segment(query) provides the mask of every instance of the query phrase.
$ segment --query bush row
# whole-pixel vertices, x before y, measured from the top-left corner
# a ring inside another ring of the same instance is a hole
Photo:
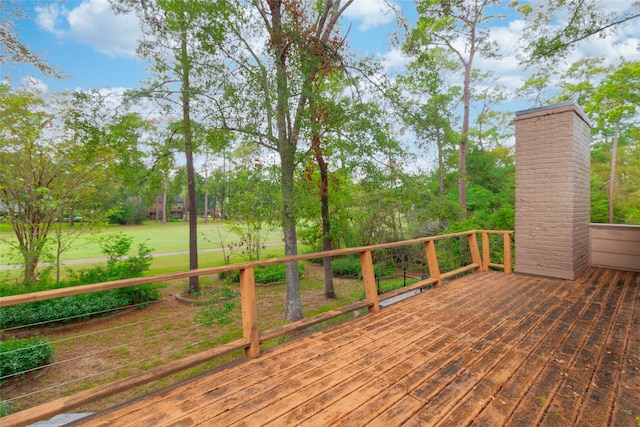
[[[142,305],[161,298],[156,284],[138,286],[67,297],[6,307],[0,311],[0,329],[14,328],[24,326],[41,326],[72,321],[85,320],[95,316],[106,315],[115,310],[135,305]],[[137,256],[124,257],[130,250],[133,238],[123,233],[114,233],[101,238],[100,244],[102,253],[110,258],[105,266],[96,265],[91,268],[69,272],[69,277],[63,281],[51,284],[43,280],[40,286],[48,289],[72,287],[95,283],[138,277],[148,270],[152,259],[151,250],[144,244],[139,244]]]
[[[340,258],[332,260],[331,267],[334,274],[338,276],[357,276],[358,278],[362,278],[360,258],[354,257],[347,257],[345,258]],[[374,272],[376,277],[384,277],[393,275],[395,271],[393,266],[389,266],[383,263],[376,263],[374,266]]]
[[[282,282],[286,280],[286,264],[274,264],[255,268],[254,273],[256,283],[267,283]],[[333,273],[337,276],[352,276],[362,278],[360,261],[358,257],[347,257],[332,260],[331,265]],[[392,276],[395,271],[393,267],[383,263],[378,263],[374,264],[375,277],[381,277]],[[234,282],[239,282],[239,270],[220,273],[221,280],[227,277]],[[304,271],[304,266],[299,262],[298,267],[300,276]]]
[[[53,361],[54,352],[48,341],[38,338],[31,338],[17,340],[11,339],[6,341],[0,342],[0,378],[0,385],[13,377],[43,366]]]
[[[286,264],[273,264],[271,265],[263,266],[255,268],[254,271],[255,282],[265,284],[283,282],[286,280]],[[239,270],[235,270],[233,271],[220,273],[219,277],[222,279],[228,277],[232,282],[239,283]],[[300,263],[298,263],[298,272],[300,276],[304,273],[304,266]]]
[[[124,288],[88,294],[65,297],[7,307],[0,310],[0,329],[4,329],[34,325],[41,326],[80,320],[85,320],[95,316],[106,315],[115,310],[126,307],[143,304],[159,299],[160,293],[155,285],[145,285],[128,288]]]

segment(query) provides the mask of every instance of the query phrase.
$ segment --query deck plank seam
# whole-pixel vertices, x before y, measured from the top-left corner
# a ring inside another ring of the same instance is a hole
[[[634,305],[631,311],[629,318],[626,323],[626,332],[623,340],[624,344],[622,354],[622,365],[624,366],[630,343],[631,343],[631,338],[634,313],[637,313],[639,302],[639,295],[640,291],[637,286],[634,290],[630,285],[631,280],[634,278],[630,273],[628,279],[625,284],[625,291],[629,291],[636,290],[632,294],[632,301],[634,301]],[[612,410],[607,420],[607,425],[615,425],[613,419],[615,414],[613,410],[616,406],[618,400],[624,400],[621,395],[622,385],[621,378],[622,374],[622,370],[616,370],[614,383],[616,384],[611,406]],[[640,410],[640,406],[636,409]]]
[[[459,369],[450,379],[451,380],[439,388],[444,389],[467,373],[475,365],[481,361],[483,357],[499,346],[505,344],[500,340],[485,340],[486,336],[492,334],[503,325],[496,325],[482,337],[478,338],[475,342],[488,342],[492,344],[476,354],[476,356]],[[517,310],[504,319],[503,324],[507,324],[511,317],[524,316],[513,326],[512,330],[530,318],[537,316],[539,320],[522,333],[519,333],[520,337],[517,342],[508,346],[514,349],[517,344],[527,337],[528,331],[535,329],[536,325],[542,322],[543,318],[539,316],[532,309],[525,313],[521,310]],[[538,306],[548,301],[552,302],[556,297],[564,291],[559,287],[555,289],[550,293],[542,296],[536,289],[532,287],[533,297],[541,297],[538,301]],[[455,401],[449,401],[449,408],[443,413],[438,414],[442,420],[446,414],[454,410],[457,406],[473,388],[473,387],[461,395],[458,394]],[[502,359],[498,357],[486,372],[484,376],[488,375],[491,371]],[[426,403],[430,403],[442,390],[433,391],[433,397]],[[546,310],[551,312],[560,302],[558,301]],[[530,299],[524,302],[529,308],[529,301],[535,301]],[[519,309],[523,305],[518,305]]]
[[[481,409],[476,416],[484,417],[480,414],[486,414],[489,407],[495,404],[495,399],[506,404],[503,394],[505,389],[522,371],[523,367],[528,366],[524,363],[533,357],[535,353],[543,345],[544,341],[539,338],[527,353],[518,367],[512,371],[510,376],[506,378],[494,393],[494,399],[489,400]],[[580,296],[584,296],[589,291],[585,287],[579,286],[574,286],[570,289],[568,289],[566,297],[558,301],[560,305],[558,306],[561,310],[548,327],[546,331],[551,331],[559,325],[561,317],[565,315],[574,306],[581,303],[582,299]],[[506,423],[508,419],[521,403],[527,393],[533,382],[529,382],[529,387],[522,391],[517,399],[512,403],[510,412],[505,415],[503,423]],[[596,270],[590,270],[589,275],[589,279],[595,275]],[[596,285],[593,294],[598,290]],[[544,365],[539,368],[539,370],[544,369]],[[580,294],[576,295],[578,291]]]
[[[601,291],[607,287],[607,281],[600,277],[596,288],[588,298],[588,301],[584,302],[584,297],[576,301],[571,305],[567,307],[568,310],[579,305],[583,306],[568,325],[568,330],[563,333],[562,340],[554,343],[553,348],[546,360],[540,367],[535,375],[531,377],[531,380],[527,388],[523,391],[517,404],[505,419],[505,424],[510,424],[515,415],[525,402],[525,398],[532,393],[532,388],[538,384],[538,380],[540,376],[554,361],[553,356],[564,343],[567,339],[569,335],[576,325],[580,316],[590,307],[592,303],[597,304],[598,302],[596,299]],[[522,422],[520,419],[518,423]]]
[[[616,285],[609,285],[605,303],[600,304],[600,308],[594,321],[589,321],[589,329],[584,335],[580,343],[574,352],[570,361],[566,363],[567,366],[565,374],[560,382],[556,384],[553,395],[549,396],[545,406],[539,414],[536,423],[538,424],[542,423],[543,418],[549,415],[549,412],[558,394],[566,383],[569,372],[575,371],[581,351],[584,347],[590,337],[592,337],[596,325],[602,325],[604,321],[608,321],[609,325],[606,331],[601,338],[602,346],[597,357],[597,363],[601,362],[604,351],[605,345],[615,324],[615,321],[623,300],[622,299],[626,288],[620,293],[621,295],[617,298],[614,311],[611,315],[607,315],[606,310],[611,299],[616,290]],[[591,379],[587,382],[590,384],[596,371],[592,371]],[[583,402],[579,403],[578,410],[583,407]],[[574,419],[573,424],[577,426],[577,419]]]
[[[539,327],[547,317],[539,314],[536,310],[529,310],[529,313],[515,325],[511,330],[515,330],[519,325],[523,324],[532,317],[538,319],[526,329],[518,334],[518,338],[516,342],[509,341],[508,348],[519,353],[518,345],[530,337],[531,332]],[[462,394],[458,396],[456,401],[451,403],[449,410],[440,417],[443,418],[458,408],[461,403],[466,400],[468,396],[482,380],[488,377],[496,366],[503,362],[504,359],[508,357],[508,352],[504,352],[502,356],[495,359],[493,363],[488,365],[483,375],[479,377],[477,382],[475,383]],[[481,358],[489,354],[496,346],[488,348],[481,353],[477,359],[461,370],[453,381],[462,376],[466,370],[470,370],[471,367],[479,362]],[[541,306],[548,301],[552,302],[560,291],[560,288],[556,288],[553,292],[547,295],[536,307]],[[563,302],[556,298],[554,303],[545,309],[543,314],[547,314],[552,312]],[[504,339],[499,339],[497,343],[503,343]],[[495,395],[495,387],[494,389],[491,395]],[[528,310],[531,307],[527,306]]]

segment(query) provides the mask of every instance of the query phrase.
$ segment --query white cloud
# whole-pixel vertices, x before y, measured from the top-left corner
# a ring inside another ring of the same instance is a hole
[[[32,92],[41,93],[43,94],[48,92],[49,87],[42,80],[29,76],[22,78],[22,88]]]
[[[76,7],[70,10],[65,9],[58,4],[49,4],[43,7],[36,8],[36,21],[42,29],[55,35],[61,40],[69,40],[90,46],[96,51],[112,57],[136,57],[137,40],[140,36],[138,19],[134,14],[116,15],[107,0],[85,0]]]
[[[405,69],[407,65],[411,62],[411,58],[407,57],[400,49],[396,48],[392,48],[386,52],[379,57],[383,65],[385,71],[396,70],[401,70]]]
[[[393,21],[394,17],[392,10],[385,0],[355,0],[345,11],[344,16],[355,21],[362,21],[358,27],[359,31],[365,31],[376,26],[386,25]]]

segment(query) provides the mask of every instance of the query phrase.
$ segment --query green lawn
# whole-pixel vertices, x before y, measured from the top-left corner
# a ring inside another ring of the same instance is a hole
[[[140,243],[146,243],[148,247],[152,248],[154,253],[185,251],[189,249],[188,234],[188,222],[181,221],[179,222],[170,222],[166,224],[151,222],[146,222],[142,225],[120,226],[110,226],[97,232],[83,235],[68,252],[63,254],[62,259],[67,260],[102,257],[99,246],[94,240],[99,235],[120,232],[133,236],[134,249]],[[219,222],[204,224],[201,219],[198,228],[198,249],[220,248],[220,235],[226,244],[236,242],[240,239],[228,230],[228,224]],[[7,254],[9,246],[3,240],[16,241],[15,235],[8,224],[3,224],[0,228],[0,254]],[[282,241],[282,234],[278,228],[270,232],[266,240],[267,243],[277,243]]]
[[[151,248],[153,254],[184,251],[188,251],[188,223],[183,221],[166,223],[147,222],[141,225],[125,226],[112,225],[99,231],[85,234],[77,240],[73,247],[62,255],[62,261],[96,258],[103,258],[99,246],[95,241],[96,237],[104,234],[121,232],[130,235],[134,238],[130,254],[135,254],[139,243],[144,243]],[[198,250],[214,248],[220,248],[220,239],[227,245],[238,242],[240,238],[229,230],[229,223],[219,222],[204,224],[201,219],[198,225]],[[154,274],[184,270],[188,265],[188,254],[156,257],[152,264],[150,274]],[[9,247],[6,240],[15,242],[16,238],[9,224],[0,224],[0,265],[18,264],[21,260],[9,257]],[[274,229],[267,236],[266,243],[274,245],[268,247],[261,253],[261,257],[272,255],[283,256],[282,234],[280,229]],[[199,253],[199,262],[201,267],[220,265],[223,260],[221,251]],[[232,254],[232,262],[237,261],[246,256],[242,254],[242,249],[235,249]],[[86,263],[67,267],[75,269],[88,267]],[[13,274],[20,270],[13,270]]]

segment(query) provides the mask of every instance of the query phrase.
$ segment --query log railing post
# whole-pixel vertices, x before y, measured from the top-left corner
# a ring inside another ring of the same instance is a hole
[[[439,268],[435,244],[433,240],[425,241],[425,248],[430,277],[437,280],[436,287],[442,286],[442,282]]]
[[[250,342],[249,347],[245,349],[245,355],[250,358],[255,358],[260,355],[259,336],[257,317],[257,306],[255,288],[254,268],[240,269],[240,285],[243,329],[243,337]]]
[[[360,258],[363,283],[365,290],[366,299],[374,304],[369,309],[370,312],[375,313],[380,313],[380,308],[378,294],[376,285],[375,274],[373,264],[371,251],[360,252]]]
[[[483,265],[478,246],[477,238],[475,232],[473,232],[467,235],[472,261],[475,264],[477,264],[476,270],[483,270]]]
[[[482,232],[482,267],[481,271],[489,271],[490,257],[490,249],[489,234],[486,232]]]
[[[511,246],[511,233],[503,233],[504,251],[504,274],[511,274],[512,272]]]

